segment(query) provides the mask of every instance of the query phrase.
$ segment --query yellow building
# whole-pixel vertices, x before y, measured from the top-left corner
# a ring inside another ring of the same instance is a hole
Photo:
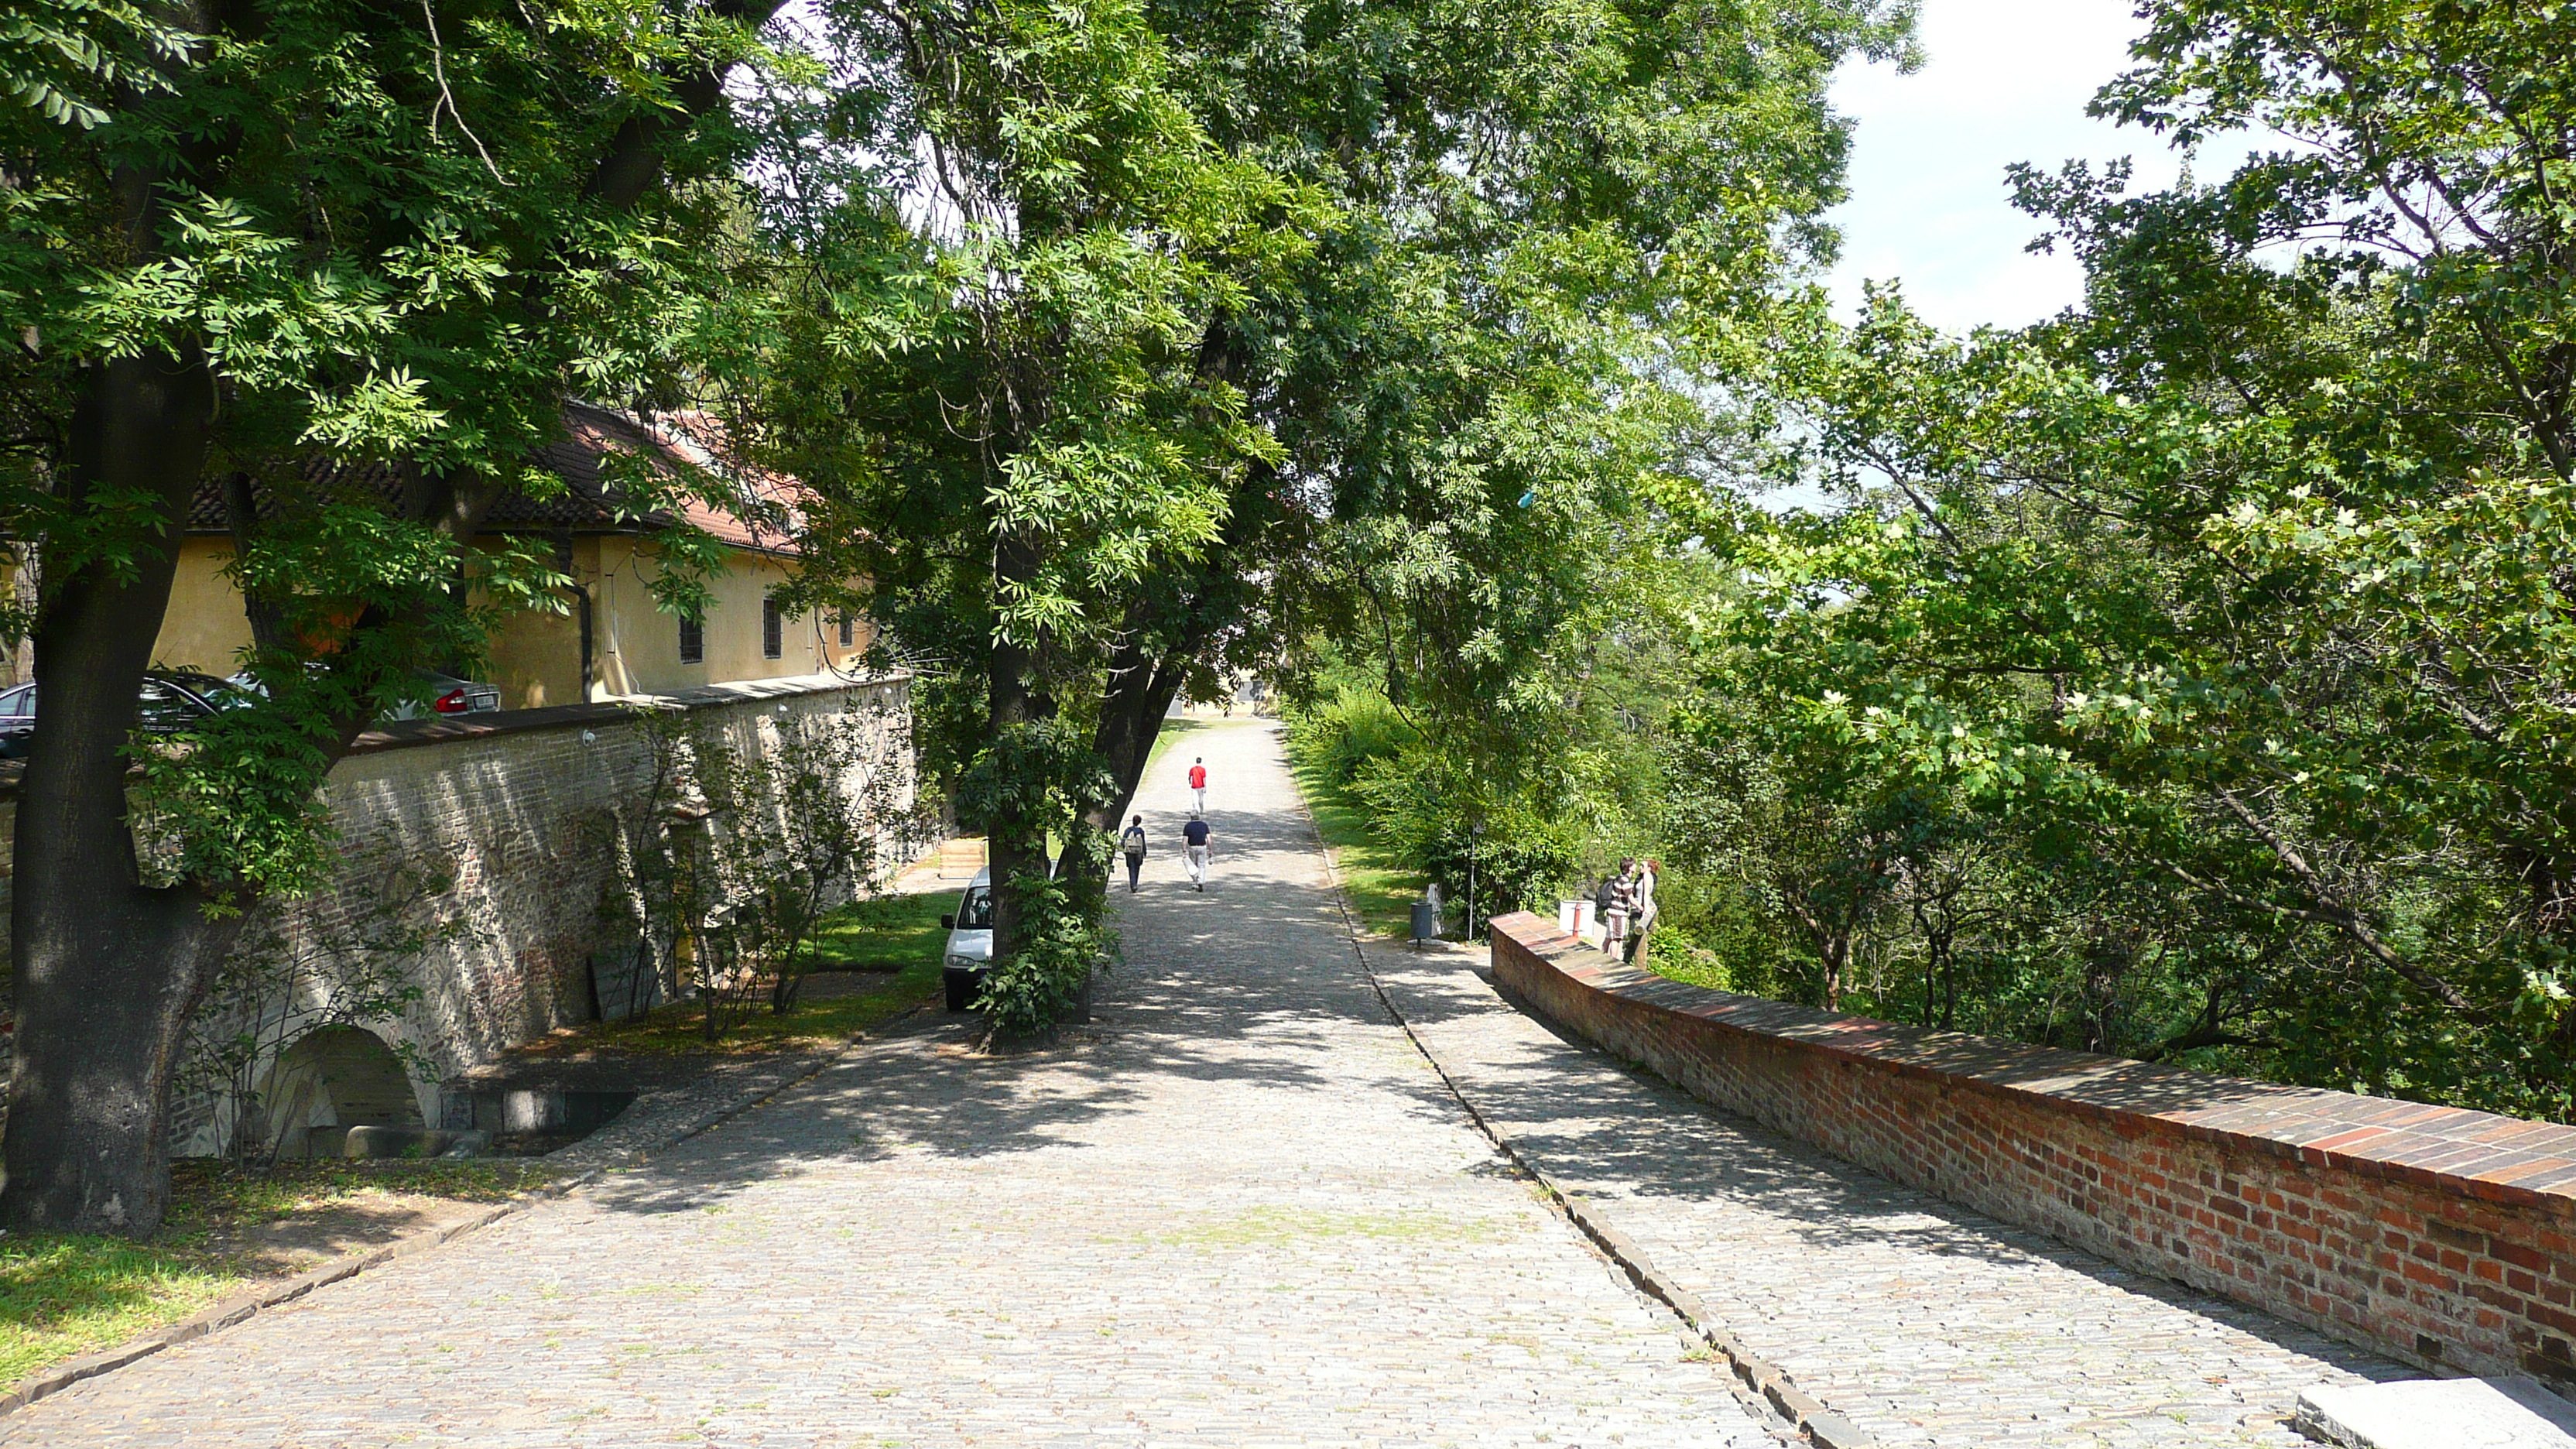
[[[603,460],[619,453],[657,468],[725,471],[703,444],[703,421],[643,423],[607,409],[568,404],[564,440],[542,451],[540,459],[568,485],[560,495],[542,501],[513,493],[496,504],[484,521],[482,538],[492,546],[532,537],[551,542],[556,564],[574,580],[557,613],[531,609],[515,613],[490,641],[491,681],[501,688],[503,709],[534,708],[637,694],[668,694],[712,684],[855,670],[872,637],[865,621],[782,614],[771,598],[791,577],[797,558],[791,541],[764,532],[733,512],[693,504],[685,519],[726,546],[725,567],[708,582],[712,603],[702,619],[691,622],[662,611],[650,589],[662,566],[654,535],[678,520],[663,515],[621,520]],[[252,639],[241,597],[223,569],[233,552],[221,497],[201,497],[182,547],[171,603],[155,648],[156,665],[227,675]],[[744,483],[783,497],[783,479]]]

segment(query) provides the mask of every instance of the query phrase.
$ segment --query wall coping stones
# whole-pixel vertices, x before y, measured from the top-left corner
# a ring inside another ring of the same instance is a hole
[[[639,709],[674,712],[906,682],[914,677],[911,671],[899,670],[858,676],[825,673],[713,685],[667,695],[624,695],[587,703],[386,722],[359,734],[343,757],[546,730],[625,722]],[[26,768],[24,760],[0,760],[0,802],[17,798]]]
[[[624,722],[639,710],[674,712],[831,692],[910,680],[910,671],[855,676],[827,673],[712,685],[668,695],[623,695],[587,703],[387,722],[360,734],[346,753],[352,755],[534,731]]]
[[[2163,1065],[1898,1024],[1692,986],[1615,962],[1531,912],[1496,917],[1491,927],[1577,982],[1609,995],[1765,1036],[1803,1043],[1831,1055],[2006,1096],[2032,1098],[2124,1126],[2177,1130],[2188,1136],[2362,1175],[2400,1180],[2576,1218],[2576,1128],[2469,1110],[2213,1075]]]

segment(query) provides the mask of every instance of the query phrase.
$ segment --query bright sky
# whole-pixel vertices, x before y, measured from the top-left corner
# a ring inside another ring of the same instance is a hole
[[[2142,29],[2127,0],[1923,0],[1919,32],[1927,63],[1910,77],[1885,66],[1846,68],[1833,87],[1833,104],[1858,122],[1850,176],[1852,200],[1833,214],[1845,237],[1842,259],[1829,278],[1841,312],[1857,307],[1863,280],[1899,279],[1916,311],[1944,329],[1964,331],[1982,323],[2009,327],[2038,320],[2080,300],[2081,272],[2070,255],[2032,256],[2021,249],[2044,227],[2010,205],[2004,169],[2024,159],[2053,172],[2064,160],[2136,156],[2139,189],[2170,184],[2180,161],[2151,133],[2089,119],[2083,109],[2099,86],[2130,65],[2125,46]],[[2196,174],[2209,178],[2233,168],[2243,148],[2212,145],[2194,163]]]

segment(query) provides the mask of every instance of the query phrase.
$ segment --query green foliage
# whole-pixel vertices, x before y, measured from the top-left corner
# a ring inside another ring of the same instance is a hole
[[[995,961],[974,1004],[986,1013],[992,1035],[1005,1042],[1040,1038],[1057,1023],[1071,1019],[1085,986],[1117,956],[1118,939],[1076,900],[1074,881],[1084,875],[1095,879],[1109,868],[1110,840],[1095,832],[1084,835],[1091,848],[1066,860],[1053,878],[1017,877],[1009,884],[1023,925],[1018,948]]]
[[[1351,787],[1375,769],[1401,758],[1406,751],[1422,744],[1420,733],[1381,693],[1345,686],[1332,697],[1292,711],[1288,717],[1290,748],[1310,758],[1336,786]]]
[[[754,715],[740,723],[752,739],[642,710],[635,716],[652,756],[650,783],[639,805],[605,821],[620,862],[619,896],[638,944],[638,958],[661,973],[668,998],[695,997],[703,1039],[713,1042],[739,1026],[754,996],[765,993],[774,1016],[791,1012],[832,913],[888,887],[895,870],[936,828],[904,768],[907,744],[900,719],[872,705],[828,715]]]
[[[1332,851],[1341,888],[1362,929],[1379,936],[1402,938],[1408,933],[1410,904],[1422,896],[1422,876],[1395,857],[1383,838],[1370,828],[1369,813],[1332,774],[1291,723],[1286,750],[1302,796],[1324,844]]]
[[[1354,807],[1387,857],[1416,879],[1439,885],[1444,894],[1464,905],[1472,891],[1479,914],[1546,908],[1575,878],[1584,843],[1578,826],[1552,812],[1477,791],[1467,782],[1465,763],[1445,754],[1379,693],[1344,684],[1332,698],[1289,712],[1289,749],[1302,771]]]
[[[37,111],[47,121],[90,129],[107,121],[110,115],[99,102],[103,91],[120,83],[152,91],[165,85],[156,69],[133,59],[139,51],[164,61],[181,59],[188,39],[141,7],[116,0],[28,0],[0,21],[0,94]]]
[[[566,395],[622,404],[673,398],[709,342],[704,299],[729,285],[739,135],[718,123],[658,158],[665,184],[632,196],[599,181],[630,120],[661,105],[693,67],[795,73],[796,62],[714,15],[660,4],[406,9],[309,0],[206,13],[207,33],[173,31],[161,12],[100,0],[45,0],[0,22],[0,87],[26,104],[0,107],[0,148],[13,158],[0,197],[0,324],[18,343],[0,363],[0,524],[41,583],[33,605],[0,621],[10,638],[39,629],[66,589],[96,578],[128,581],[176,544],[170,498],[101,477],[64,482],[74,407],[99,389],[101,359],[153,357],[220,396],[205,479],[236,496],[232,574],[250,601],[263,698],[206,723],[182,750],[137,750],[153,799],[180,845],[179,871],[214,904],[311,887],[328,858],[313,794],[348,732],[402,701],[423,661],[472,673],[497,612],[550,599],[561,583],[540,543],[496,551],[468,548],[472,518],[504,490],[548,497],[562,486],[530,457],[560,436]]]
[[[1780,382],[1802,401],[1819,478],[1848,501],[1825,518],[1747,519],[1722,539],[1739,587],[1715,600],[1690,737],[1704,789],[1756,783],[1700,833],[1812,962],[1799,993],[1910,1018],[2305,1082],[2564,1118],[2576,1020],[2565,984],[2570,777],[2565,716],[2569,219],[2557,202],[2576,103],[2552,57],[2576,39],[2565,14],[2494,6],[2401,11],[2197,0],[2152,5],[2138,69],[2106,89],[2097,108],[2189,138],[2253,119],[2302,136],[2300,151],[2256,157],[2223,182],[2131,197],[2123,171],[2020,172],[2021,197],[2088,266],[2087,308],[2022,333],[1940,338],[1882,291],[1857,327],[1785,356]]]

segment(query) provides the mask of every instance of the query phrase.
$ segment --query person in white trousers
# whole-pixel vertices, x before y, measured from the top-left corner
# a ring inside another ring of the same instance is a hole
[[[1202,757],[1195,760],[1188,774],[1188,783],[1194,794],[1194,812],[1200,814],[1205,813],[1207,774]]]
[[[1196,812],[1184,827],[1185,853],[1187,868],[1196,889],[1204,893],[1209,875],[1209,847],[1210,831],[1207,824]]]

